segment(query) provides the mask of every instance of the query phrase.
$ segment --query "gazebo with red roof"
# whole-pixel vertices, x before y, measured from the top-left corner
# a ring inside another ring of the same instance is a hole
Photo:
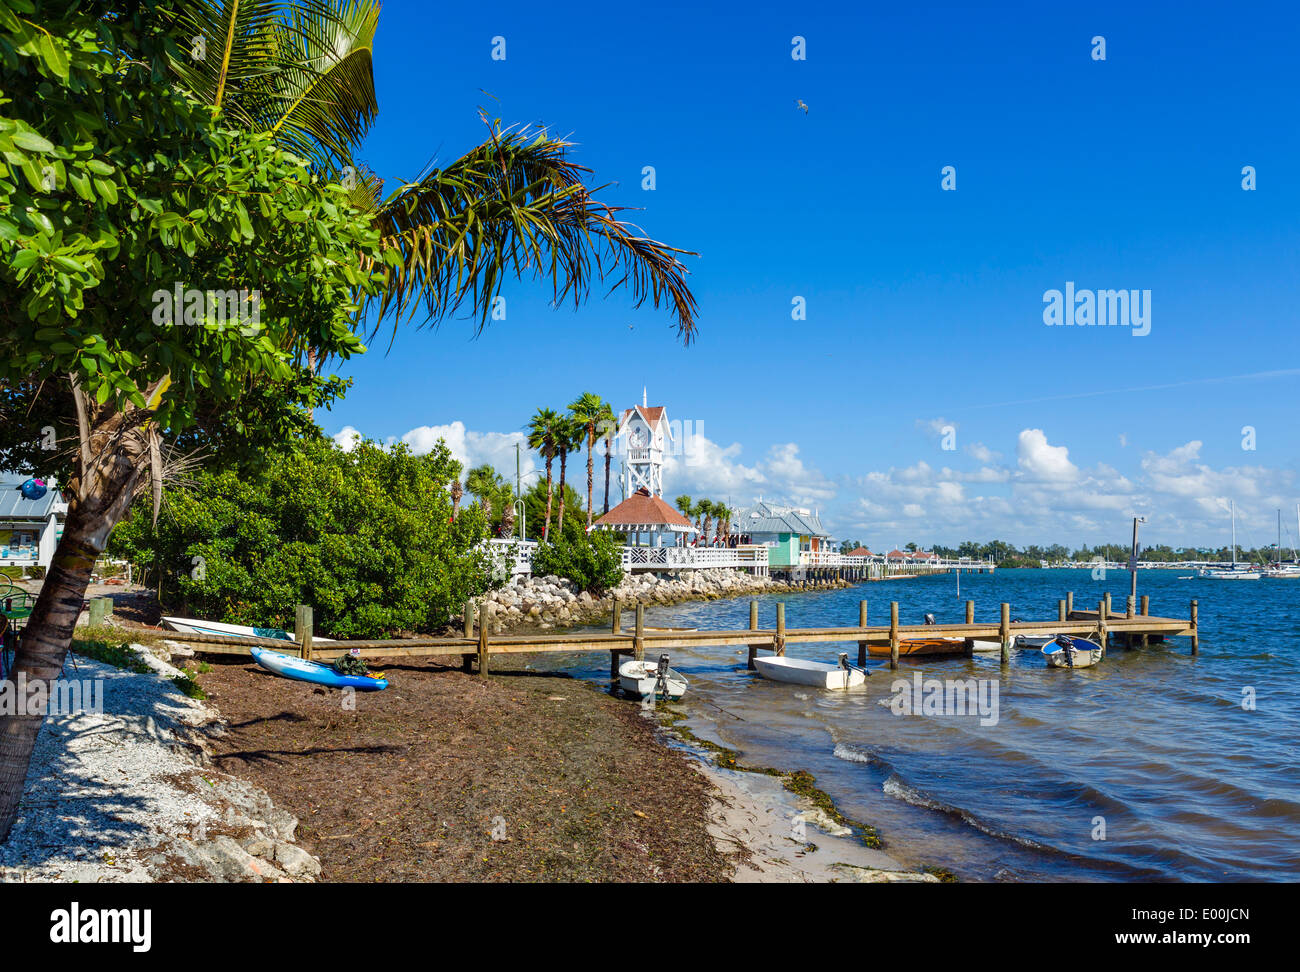
[[[645,487],[635,490],[628,498],[595,521],[592,528],[597,528],[635,535],[638,545],[641,533],[658,534],[683,534],[694,532],[695,527],[689,520],[659,497],[652,495]]]

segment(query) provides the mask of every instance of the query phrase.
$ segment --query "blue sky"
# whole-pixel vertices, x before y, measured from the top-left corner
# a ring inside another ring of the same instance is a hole
[[[683,349],[665,312],[599,294],[579,310],[552,308],[544,285],[508,283],[507,317],[475,340],[470,322],[449,319],[437,330],[406,330],[342,370],[356,385],[325,427],[425,445],[441,432],[466,461],[492,461],[513,475],[513,437],[538,405],[561,406],[588,389],[623,407],[648,396],[703,429],[694,460],[669,469],[665,489],[744,503],[756,495],[819,507],[837,534],[877,545],[993,538],[1075,544],[1123,538],[1132,512],[1148,515],[1147,540],[1175,544],[1227,541],[1226,499],[1236,498],[1243,542],[1271,542],[1276,508],[1299,503],[1295,275],[1300,246],[1300,153],[1293,43],[1300,14],[1293,5],[1041,3],[968,5],[746,4],[540,7],[512,2],[473,6],[387,0],[375,45],[380,117],[361,154],[386,179],[411,179],[431,160],[450,161],[483,138],[480,104],[508,123],[542,123],[578,142],[573,151],[611,203],[644,208],[634,217],[654,237],[701,254],[687,259],[700,308],[699,341]],[[1046,327],[1043,294],[1070,281],[1079,288],[1150,290],[1151,333],[1137,338],[1130,328]],[[941,169],[955,166],[957,191],[941,191]],[[1257,190],[1242,191],[1242,166],[1255,166]],[[793,36],[806,38],[807,60],[791,59]],[[641,190],[644,165],[655,166],[657,189]],[[795,296],[806,298],[807,320],[790,319]],[[506,60],[491,59],[493,36],[506,38]],[[1092,59],[1094,36],[1105,37],[1106,60]],[[955,428],[955,449],[944,450],[943,426]]]

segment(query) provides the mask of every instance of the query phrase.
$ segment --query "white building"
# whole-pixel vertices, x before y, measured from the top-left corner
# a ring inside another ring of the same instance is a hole
[[[62,532],[62,524],[68,506],[58,491],[52,484],[42,498],[31,501],[23,496],[21,487],[26,478],[10,473],[0,473],[0,566],[39,567],[48,568]]]

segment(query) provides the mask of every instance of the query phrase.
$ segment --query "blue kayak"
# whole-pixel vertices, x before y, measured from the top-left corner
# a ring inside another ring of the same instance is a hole
[[[335,688],[351,688],[362,691],[378,691],[387,688],[389,682],[381,676],[341,674],[328,665],[291,656],[275,651],[255,647],[250,649],[251,655],[257,664],[275,674],[288,678]]]

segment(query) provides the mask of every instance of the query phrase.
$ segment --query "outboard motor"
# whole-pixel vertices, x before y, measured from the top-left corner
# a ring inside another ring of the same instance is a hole
[[[839,664],[840,668],[847,671],[851,668],[848,662],[848,652],[841,652],[839,655]]]
[[[659,658],[656,672],[656,676],[655,694],[667,697],[667,687],[666,678],[669,667],[670,658],[668,654],[662,653]]]
[[[932,613],[928,613],[924,615],[924,625],[933,625],[937,624],[935,615]]]
[[[1068,636],[1062,635],[1058,635],[1056,639],[1056,645],[1061,646],[1068,667],[1073,668],[1073,654],[1075,650],[1072,640]]]

